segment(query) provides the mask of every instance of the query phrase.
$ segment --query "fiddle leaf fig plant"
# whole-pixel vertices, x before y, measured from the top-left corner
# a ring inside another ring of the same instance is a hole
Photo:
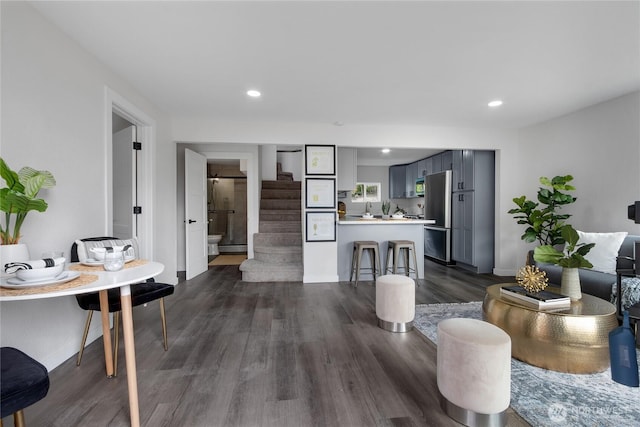
[[[560,232],[562,237],[566,243],[562,251],[559,250],[550,245],[545,245],[539,246],[534,249],[534,259],[538,262],[555,264],[565,268],[590,268],[594,266],[584,257],[595,245],[595,243],[579,243],[579,235],[572,226],[567,224],[561,227]]]
[[[571,204],[577,199],[567,192],[576,190],[570,183],[574,178],[570,175],[552,177],[552,179],[541,177],[539,181],[542,185],[537,192],[537,202],[527,199],[525,195],[512,199],[518,208],[509,209],[508,213],[512,214],[519,224],[527,226],[521,239],[529,243],[538,241],[540,245],[558,245],[566,243],[561,232],[566,220],[572,215],[566,214],[561,214],[557,211],[563,206]]]
[[[2,245],[17,244],[20,238],[20,231],[27,214],[31,211],[45,212],[49,205],[42,199],[37,197],[40,190],[54,187],[56,183],[55,179],[49,171],[39,171],[29,167],[23,167],[18,173],[12,170],[0,156],[0,176],[4,179],[6,186],[0,190],[0,211],[4,212],[4,223],[0,225],[0,237]]]

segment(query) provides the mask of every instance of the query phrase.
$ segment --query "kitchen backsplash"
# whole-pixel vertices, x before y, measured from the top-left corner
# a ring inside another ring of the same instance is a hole
[[[391,199],[391,206],[390,213],[394,212],[397,205],[410,215],[419,215],[423,214],[424,206],[424,198],[420,197],[421,198],[403,199]],[[338,199],[346,204],[346,215],[362,215],[365,211],[365,203],[352,203],[349,197]],[[375,215],[381,215],[382,213],[381,206],[383,202],[371,202],[371,212]],[[421,209],[418,205],[422,205]]]

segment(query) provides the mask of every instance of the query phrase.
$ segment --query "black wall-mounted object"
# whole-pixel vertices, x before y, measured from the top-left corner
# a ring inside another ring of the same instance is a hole
[[[629,205],[628,208],[628,219],[633,221],[637,224],[640,224],[640,201],[635,201],[634,204]]]

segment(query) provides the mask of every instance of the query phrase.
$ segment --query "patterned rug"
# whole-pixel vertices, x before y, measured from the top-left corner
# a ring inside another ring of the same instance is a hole
[[[511,407],[522,417],[533,426],[609,426],[613,427],[639,425],[640,421],[640,388],[629,387],[615,382],[611,379],[610,370],[596,374],[581,375],[561,373],[540,368],[512,359],[512,372]],[[414,325],[417,330],[437,345],[437,323],[447,318],[460,317],[482,319],[482,302],[473,303],[417,305]]]

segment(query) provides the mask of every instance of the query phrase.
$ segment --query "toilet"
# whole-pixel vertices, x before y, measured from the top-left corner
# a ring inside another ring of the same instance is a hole
[[[208,255],[219,255],[218,243],[219,243],[222,238],[222,235],[208,235]]]

